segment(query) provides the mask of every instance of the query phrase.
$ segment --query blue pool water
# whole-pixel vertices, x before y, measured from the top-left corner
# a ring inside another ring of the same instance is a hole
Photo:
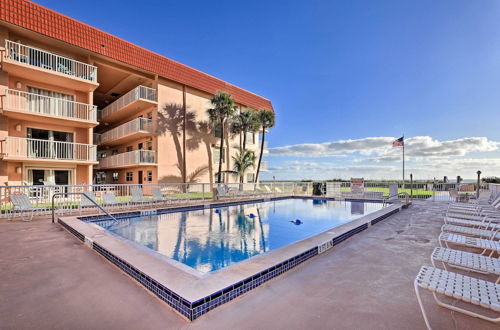
[[[283,199],[271,201],[228,206],[215,209],[203,209],[173,212],[157,215],[128,218],[112,225],[109,221],[97,223],[117,235],[158,252],[159,253],[205,273],[217,270],[247,259],[307,238],[383,208],[381,203],[338,201],[330,201],[318,199]]]

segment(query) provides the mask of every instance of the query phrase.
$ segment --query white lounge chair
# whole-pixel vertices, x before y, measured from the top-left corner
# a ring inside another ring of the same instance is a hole
[[[106,192],[106,193],[103,194],[103,198],[104,200],[103,205],[104,207],[113,208],[119,208],[128,206],[128,203],[122,203],[118,202],[114,194]]]
[[[138,204],[142,205],[147,204],[151,204],[151,201],[146,199],[143,194],[143,192],[142,188],[138,187],[131,187],[130,189],[131,191],[132,199],[130,203],[133,204]]]
[[[462,234],[468,236],[484,238],[489,239],[493,239],[497,240],[500,239],[500,233],[496,230],[492,230],[480,229],[469,227],[460,226],[456,225],[446,224],[441,227],[443,232],[450,232]]]
[[[22,193],[20,194],[11,194],[9,197],[11,202],[13,206],[11,210],[10,209],[9,219],[13,216],[15,212],[19,212],[20,216],[22,216],[25,212],[30,213],[30,217],[29,220],[23,219],[23,221],[31,221],[33,217],[34,212],[37,210],[41,210],[33,206],[29,199],[27,195]]]
[[[499,211],[498,207],[500,206],[500,195],[499,193],[492,201],[487,204],[482,204],[460,203],[450,203],[448,207],[448,212],[468,212],[466,211],[474,212],[478,212],[484,210]]]
[[[474,253],[446,248],[436,247],[431,256],[431,260],[434,267],[436,267],[436,262],[441,262],[447,271],[447,265],[456,268],[476,272],[482,274],[492,274],[498,276],[496,283],[500,281],[500,258],[493,258],[484,256]]]
[[[227,185],[222,184],[218,184],[216,188],[217,194],[217,198],[226,197],[234,197],[235,195],[234,191],[229,190],[227,186]]]
[[[438,240],[441,247],[443,247],[443,242],[445,247],[449,248],[450,243],[451,244],[471,248],[476,248],[482,250],[481,254],[484,255],[488,252],[490,252],[490,256],[495,252],[500,254],[500,242],[498,241],[479,238],[460,235],[452,233],[444,233],[446,232],[440,234]]]
[[[330,197],[335,198],[341,197],[341,183],[339,182],[327,182],[326,185],[326,197]]]
[[[81,196],[81,199],[79,204],[78,205],[79,213],[81,214],[84,209],[87,208],[93,208],[97,206],[95,204],[97,203],[95,195],[93,191],[89,191],[87,192],[83,192],[83,196]]]
[[[474,215],[453,214],[448,214],[447,212],[446,217],[446,218],[455,219],[473,220],[476,221],[483,221],[487,218],[492,219],[494,222],[496,218],[499,222],[500,220],[500,215],[494,214]]]
[[[429,266],[423,266],[420,270],[414,282],[414,286],[418,302],[422,312],[427,328],[431,330],[431,326],[425,311],[420,295],[420,288],[432,292],[434,298],[438,305],[471,316],[496,323],[500,322],[500,317],[493,317],[467,309],[461,308],[443,301],[438,298],[438,294],[447,296],[456,300],[475,305],[488,309],[497,313],[500,312],[500,285],[498,284],[455,273]]]
[[[164,202],[168,203],[171,202],[177,198],[175,198],[163,196],[162,192],[161,192],[160,188],[153,188],[152,191],[152,198],[153,202],[160,202],[158,203]]]
[[[469,227],[478,228],[489,229],[493,230],[500,229],[500,219],[495,219],[496,221],[492,221],[493,219],[485,217],[483,221],[469,220],[446,217],[445,215],[444,219],[445,223],[455,225]]]

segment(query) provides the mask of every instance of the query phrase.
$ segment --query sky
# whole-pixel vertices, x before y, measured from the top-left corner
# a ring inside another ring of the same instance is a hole
[[[311,1],[196,1],[144,0],[140,2],[109,0],[66,1],[58,0],[44,0],[36,2],[139,45],[227,81],[271,100],[276,113],[276,125],[268,134],[269,154],[265,156],[271,170],[263,174],[262,179],[322,179],[360,177],[371,179],[402,179],[402,148],[390,147],[394,139],[405,135],[406,175],[412,173],[415,179],[454,177],[474,178],[478,169],[486,176],[500,176],[500,0],[472,1],[468,0],[414,1],[389,0]]]

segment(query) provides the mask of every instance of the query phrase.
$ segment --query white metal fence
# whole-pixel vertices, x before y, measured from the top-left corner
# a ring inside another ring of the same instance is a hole
[[[100,116],[103,119],[108,116],[124,107],[125,106],[137,100],[143,99],[144,100],[155,102],[157,101],[157,93],[156,89],[144,86],[138,86],[124,95],[114,102],[107,106],[101,111]]]
[[[37,159],[69,160],[80,161],[96,161],[96,145],[47,140],[8,136],[1,143],[1,152],[4,158]]]
[[[149,150],[135,150],[137,151],[132,151],[118,154],[106,157],[99,160],[99,164],[95,167],[99,169],[117,167],[121,167],[129,165],[152,164],[156,164],[156,155],[155,151]]]
[[[94,143],[103,144],[120,138],[137,132],[144,132],[152,134],[156,131],[155,130],[156,124],[154,120],[145,118],[137,118],[116,127],[110,130],[96,136],[98,140],[94,140]]]
[[[112,209],[120,208],[125,209],[136,207],[141,205],[150,208],[160,204],[180,204],[192,201],[201,201],[213,198],[217,184],[203,183],[171,183],[173,184],[144,184],[140,185],[118,184],[78,185],[44,185],[22,186],[0,186],[0,217],[9,217],[16,212],[9,196],[13,194],[25,194],[29,199],[32,205],[36,210],[35,214],[48,214],[52,206],[52,199],[55,194],[63,194],[54,199],[56,208],[62,212],[71,213],[79,212],[84,204],[86,210],[98,212],[97,208],[92,207],[89,203],[82,200],[83,196],[75,193],[91,192],[95,197],[97,202],[107,208]],[[249,183],[242,184],[236,183],[226,183],[227,193],[219,197],[223,199],[237,199],[260,196],[297,195],[311,195],[312,187],[311,183],[278,183],[274,184],[268,183],[259,184]],[[118,203],[117,205],[105,205],[104,200],[104,193],[109,193],[114,195]],[[143,201],[134,200],[132,193],[133,188],[140,188],[143,194]],[[160,200],[153,190],[159,190],[161,194]]]
[[[10,89],[6,89],[6,95],[4,108],[9,110],[20,111],[38,114],[49,115],[59,117],[92,121],[97,121],[97,107],[93,105],[52,97]]]
[[[97,67],[62,56],[40,49],[14,42],[9,40],[5,40],[5,58],[10,60],[29,65],[61,73],[70,76],[87,80],[93,82],[97,82]]]
[[[149,208],[155,208],[155,201],[170,204],[208,200],[214,198],[217,184],[203,183],[167,183],[163,184],[144,184],[140,185],[122,184],[76,185],[59,186],[52,185],[18,186],[0,186],[0,216],[7,217],[12,212],[13,206],[9,197],[12,194],[24,194],[29,197],[31,203],[36,209],[38,214],[48,211],[51,206],[52,196],[57,193],[64,194],[55,200],[57,208],[67,212],[78,212],[82,203],[81,195],[69,195],[69,193],[92,192],[98,203],[104,204],[103,193],[112,193],[120,205],[107,205],[112,208],[121,207],[125,209],[144,204]],[[450,194],[450,190],[456,189],[461,194],[470,196],[475,195],[476,191],[471,191],[473,185],[462,185],[438,183],[419,183],[409,184],[382,182],[365,182],[364,193],[360,195],[358,190],[351,198],[380,199],[385,199],[389,197],[389,185],[397,185],[398,198],[402,199],[408,196],[414,199],[425,199],[431,201],[449,201],[456,200]],[[260,183],[226,183],[226,192],[219,197],[222,199],[234,199],[254,197],[291,196],[325,196],[325,191],[311,182],[264,182]],[[350,182],[339,182],[334,185],[340,189],[340,197],[349,198],[351,189]],[[132,198],[132,191],[134,187],[141,188],[144,196],[143,203],[139,203]],[[500,192],[500,185],[490,185],[489,188],[493,193]],[[161,200],[158,201],[154,191],[161,191]],[[480,188],[486,190],[489,186],[485,185]]]

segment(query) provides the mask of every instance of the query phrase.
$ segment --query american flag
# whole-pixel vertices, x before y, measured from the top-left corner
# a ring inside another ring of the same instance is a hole
[[[393,147],[400,147],[404,146],[404,137],[401,137],[401,138],[394,140],[392,144]]]

